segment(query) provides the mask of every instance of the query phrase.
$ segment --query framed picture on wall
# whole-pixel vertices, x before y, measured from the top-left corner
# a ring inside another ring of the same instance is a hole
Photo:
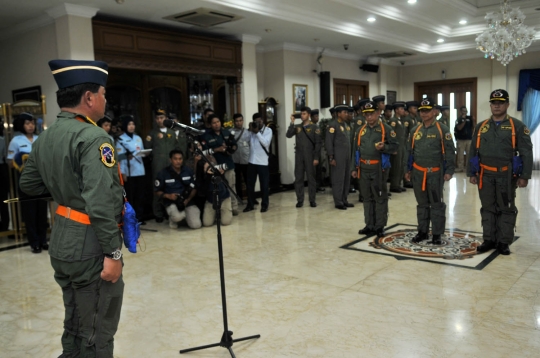
[[[386,102],[386,104],[393,104],[397,99],[397,91],[387,91]]]
[[[23,100],[31,100],[39,102],[41,101],[41,86],[35,86],[31,87],[21,89],[13,90],[12,91],[12,95],[13,101],[14,103]]]
[[[298,84],[293,84],[293,104],[294,112],[300,112],[302,107],[308,106],[307,105],[308,89],[308,85]]]

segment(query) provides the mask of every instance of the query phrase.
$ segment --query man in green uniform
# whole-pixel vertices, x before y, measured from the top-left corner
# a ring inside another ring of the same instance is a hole
[[[328,164],[326,160],[326,154],[324,148],[322,144],[322,137],[321,140],[321,146],[320,150],[318,154],[319,160],[319,164],[315,168],[315,173],[317,188],[316,192],[325,192],[324,183],[324,178],[323,167],[326,171],[326,168]],[[319,121],[319,109],[312,109],[310,117],[311,118],[311,122],[316,128],[320,133],[320,128],[318,123]],[[323,154],[324,151],[324,156]]]
[[[295,114],[291,115],[291,123],[287,131],[286,136],[288,138],[296,137],[295,154],[295,186],[297,201],[296,207],[299,208],[303,206],[304,198],[304,175],[307,179],[308,183],[309,202],[311,207],[316,207],[316,187],[315,168],[319,165],[321,145],[320,129],[315,124],[311,123],[310,118],[311,110],[308,106],[301,108],[301,124],[295,125]]]
[[[445,232],[446,210],[443,195],[443,189],[444,181],[448,181],[452,178],[455,168],[455,146],[449,128],[435,121],[434,100],[428,97],[421,101],[419,108],[423,123],[417,125],[411,132],[408,143],[408,156],[410,165],[406,177],[407,181],[412,179],[413,188],[417,202],[418,233],[411,242],[417,243],[427,239],[430,221],[432,225],[432,244],[441,245],[441,235]]]
[[[187,134],[182,130],[176,129],[174,130],[177,142],[176,147],[180,150],[181,150],[184,156],[183,160],[187,161],[189,158],[190,151],[188,149],[188,141]],[[180,123],[179,122],[177,115],[173,113],[169,113],[169,119],[170,119],[176,123]]]
[[[440,107],[441,113],[441,117],[438,119],[439,123],[443,124],[448,127],[450,127],[450,107],[447,105],[443,105],[441,106]]]
[[[399,193],[406,191],[404,187],[401,186],[401,182],[404,176],[404,157],[406,149],[406,143],[407,139],[405,136],[405,128],[401,120],[405,113],[405,102],[395,102],[391,105],[394,109],[395,115],[388,122],[388,123],[396,133],[399,145],[395,153],[391,158],[391,167],[389,175],[390,177],[390,192]]]
[[[351,167],[357,169],[352,171],[352,176],[360,179],[360,190],[363,196],[365,227],[359,231],[359,234],[367,235],[375,233],[380,237],[384,236],[384,227],[386,226],[388,217],[388,202],[387,187],[384,172],[388,170],[389,156],[397,150],[398,144],[396,134],[389,125],[379,121],[379,110],[376,109],[375,103],[371,102],[366,104],[363,110],[365,114],[367,123],[362,126],[359,130],[359,138],[354,145],[354,154]]]
[[[368,103],[370,103],[370,98],[365,98],[359,100],[355,106],[357,112],[357,116],[353,120],[351,127],[352,136],[352,143],[351,147],[353,151],[352,155],[354,155],[354,143],[356,143],[359,130],[366,123],[366,119],[363,113],[364,106]],[[359,181],[357,178],[353,178],[356,183],[356,187],[358,187],[359,198],[359,202],[363,202],[362,193],[359,186]]]
[[[388,105],[390,104],[386,105],[385,106],[383,113],[384,123],[389,125],[392,118],[392,113],[394,109],[393,105]]]
[[[383,115],[383,113],[386,107],[385,104],[386,97],[383,95],[377,95],[372,98],[372,100],[376,105],[376,106],[379,111],[379,119],[382,119],[380,120],[385,121],[385,119]]]
[[[406,143],[410,136],[410,132],[415,126],[418,122],[416,117],[417,115],[417,109],[420,104],[416,101],[409,101],[405,103],[408,113],[402,121],[404,128],[404,134]],[[404,183],[403,188],[414,188],[411,182],[407,180],[404,175]],[[407,171],[406,164],[404,166],[404,173],[408,172]],[[406,155],[406,149],[404,155],[404,160],[407,160]]]
[[[515,205],[516,187],[525,188],[532,174],[533,160],[532,146],[529,129],[519,120],[506,114],[509,106],[509,96],[507,91],[503,89],[496,89],[490,95],[490,105],[492,117],[477,124],[474,131],[470,148],[471,161],[468,162],[467,171],[471,184],[478,184],[481,203],[481,213],[484,243],[477,247],[477,252],[485,252],[495,248],[500,254],[510,255],[509,245],[513,243],[515,226],[518,211]]]
[[[169,154],[173,149],[179,149],[178,142],[174,131],[165,127],[163,123],[166,118],[166,112],[161,109],[157,109],[154,114],[155,121],[157,125],[145,139],[145,148],[152,149],[152,173],[154,181],[155,181],[159,172],[170,165]],[[163,207],[155,195],[153,198],[153,210],[156,222],[163,222],[165,212]]]
[[[65,309],[64,332],[61,339],[63,350],[61,357],[113,357],[114,336],[119,323],[123,294],[121,238],[118,226],[122,219],[123,193],[112,142],[107,133],[94,123],[104,116],[106,102],[105,89],[107,78],[107,63],[98,61],[53,60],[48,63],[58,85],[57,101],[61,111],[53,125],[41,134],[34,144],[30,155],[20,179],[20,189],[28,195],[43,195],[49,193],[59,205],[52,230],[49,252],[55,279],[62,289]]]
[[[325,141],[325,145],[331,168],[331,173],[332,189],[335,206],[336,209],[345,210],[349,207],[354,207],[352,203],[348,203],[347,198],[349,190],[350,176],[351,143],[350,139],[351,133],[350,127],[347,123],[348,111],[348,105],[338,105],[333,108],[337,116],[337,120],[332,120],[327,127]]]

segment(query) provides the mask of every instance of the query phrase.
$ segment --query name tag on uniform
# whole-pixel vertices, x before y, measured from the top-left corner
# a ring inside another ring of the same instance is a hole
[[[188,176],[189,177],[182,177],[182,180],[188,180],[192,178]]]
[[[217,140],[215,139],[211,139],[210,138],[209,143],[214,142]]]
[[[174,183],[175,181],[175,179],[169,179],[165,180],[165,183]]]
[[[21,147],[19,148],[23,148],[29,146],[26,144],[24,144],[19,146]]]
[[[501,130],[512,130],[512,126],[503,125],[502,127],[501,125]]]
[[[436,134],[428,134],[427,137],[428,139],[433,138],[433,139],[437,138]]]

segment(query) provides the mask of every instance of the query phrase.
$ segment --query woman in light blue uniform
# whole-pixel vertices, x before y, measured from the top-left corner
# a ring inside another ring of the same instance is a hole
[[[22,219],[25,223],[27,236],[29,243],[31,247],[32,253],[40,253],[42,249],[47,250],[48,246],[46,234],[47,228],[47,202],[42,200],[21,201],[21,207]],[[23,169],[27,156],[31,151],[32,145],[38,137],[35,133],[36,125],[35,119],[30,113],[22,113],[14,120],[13,127],[14,131],[21,133],[12,139],[8,147],[8,154],[7,158],[10,166],[16,168],[19,172]]]
[[[116,147],[122,175],[127,197],[129,201],[135,210],[140,222],[144,216],[145,170],[142,156],[136,156],[140,151],[144,149],[143,142],[140,136],[135,133],[135,124],[133,116],[121,116],[121,126],[123,134],[119,136],[116,142]]]

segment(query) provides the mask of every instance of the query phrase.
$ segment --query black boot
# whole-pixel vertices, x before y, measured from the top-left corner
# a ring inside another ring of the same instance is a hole
[[[505,243],[498,243],[497,248],[497,252],[501,254],[502,255],[510,255],[511,251],[510,253],[509,245]]]
[[[484,240],[484,241],[481,245],[476,247],[477,252],[482,253],[483,253],[495,248],[496,247],[496,243],[492,240]]]
[[[428,238],[428,234],[423,232],[418,232],[418,233],[411,241],[411,242],[416,243],[418,243],[427,239]]]
[[[366,225],[366,227],[358,231],[360,232],[357,232],[361,235],[370,235],[374,233],[375,233],[375,231],[371,229],[369,229]]]
[[[435,245],[441,245],[442,243],[441,239],[441,235],[433,235],[432,240],[432,244]]]
[[[377,230],[376,228],[376,233],[377,237],[381,238],[385,236],[385,233],[384,228],[378,228]]]

